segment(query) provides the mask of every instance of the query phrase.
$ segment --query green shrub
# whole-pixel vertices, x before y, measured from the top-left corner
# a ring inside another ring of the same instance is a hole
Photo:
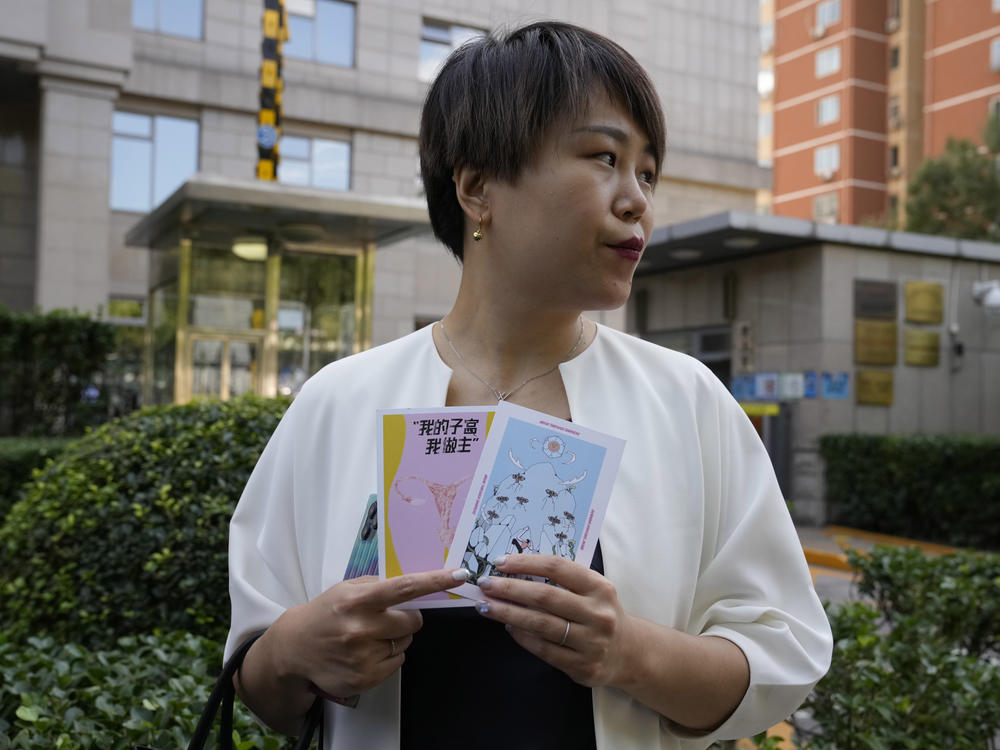
[[[853,527],[956,546],[1000,550],[1000,436],[898,436],[828,435],[820,439],[820,451],[826,463],[826,495],[832,521]]]
[[[835,644],[831,669],[816,687],[804,705],[822,731],[802,732],[797,740],[815,750],[962,748],[981,750],[1000,732],[1000,668],[997,661],[1000,626],[996,605],[1000,597],[1000,555],[966,553],[930,558],[913,548],[876,548],[869,556],[851,555],[859,571],[858,591],[871,599],[828,608]]]
[[[0,523],[2,523],[9,509],[18,498],[22,487],[31,477],[33,470],[42,467],[48,459],[53,458],[63,451],[72,438],[11,438],[0,438]]]
[[[165,750],[186,746],[221,667],[222,647],[217,643],[185,633],[175,633],[163,636],[122,637],[112,649],[92,652],[75,644],[59,644],[50,638],[32,638],[20,646],[0,639],[0,748],[82,750],[128,749],[137,744]],[[277,750],[292,744],[261,729],[237,701],[234,716],[234,736],[240,749]]]
[[[289,402],[245,396],[227,403],[213,401],[145,409],[106,425],[73,443],[26,486],[24,498],[12,507],[0,532],[0,617],[11,637],[44,634],[94,647],[109,646],[120,636],[182,629],[220,640],[228,626],[227,544],[229,519],[254,464]]]
[[[106,394],[99,394],[95,399],[83,399],[83,392],[91,382],[100,379],[108,356],[114,348],[114,326],[82,315],[59,310],[43,314],[13,312],[0,305],[0,435],[38,435],[81,434],[86,426],[102,422],[107,412]]]

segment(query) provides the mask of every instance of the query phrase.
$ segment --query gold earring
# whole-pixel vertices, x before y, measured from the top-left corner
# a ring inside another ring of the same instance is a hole
[[[480,216],[479,224],[478,228],[474,231],[473,236],[474,240],[478,242],[478,241],[482,240],[483,236],[482,227],[482,216]]]

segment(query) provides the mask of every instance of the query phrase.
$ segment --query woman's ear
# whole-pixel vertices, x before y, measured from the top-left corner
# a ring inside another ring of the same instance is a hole
[[[468,220],[474,226],[489,220],[489,205],[486,195],[485,186],[486,180],[482,171],[465,166],[456,168],[453,174],[453,179],[455,183],[457,200]]]

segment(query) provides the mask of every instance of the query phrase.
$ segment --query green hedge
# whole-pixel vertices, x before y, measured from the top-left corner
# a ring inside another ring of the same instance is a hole
[[[1000,436],[953,436],[949,435],[905,436],[830,435],[820,438],[820,452],[826,463],[826,493],[830,521],[858,528],[956,546],[1000,551]]]
[[[9,438],[0,438],[0,523],[2,523],[9,509],[18,498],[22,487],[31,477],[33,470],[42,467],[48,459],[53,458],[64,450],[71,438]]]
[[[107,413],[106,392],[92,399],[84,398],[84,391],[90,383],[100,381],[108,356],[114,349],[114,326],[85,316],[60,310],[43,314],[14,312],[0,305],[0,435],[40,435],[81,434],[86,427],[103,421]]]
[[[220,644],[185,633],[121,638],[112,648],[93,652],[76,644],[60,644],[49,638],[33,638],[17,646],[0,638],[0,749],[39,750],[108,750],[112,748],[126,750],[137,744],[164,750],[186,747],[221,666],[222,650]],[[260,728],[237,700],[234,716],[234,738],[239,749],[278,750],[293,744]]]
[[[807,731],[799,720],[799,747],[807,744],[813,750],[854,750],[949,748],[976,750],[992,746],[1000,726],[1000,555],[966,552],[934,558],[925,557],[918,549],[878,547],[867,557],[852,553],[849,561],[859,570],[858,590],[866,599],[828,608],[835,641],[832,667],[803,705],[817,724]]]
[[[289,401],[245,397],[225,403],[213,401],[145,409],[107,424],[68,446],[63,454],[26,486],[24,498],[12,507],[0,531],[0,618],[12,638],[44,634],[94,647],[111,646],[120,635],[183,630],[220,640],[226,634],[230,612],[227,575],[228,521],[250,473]]]

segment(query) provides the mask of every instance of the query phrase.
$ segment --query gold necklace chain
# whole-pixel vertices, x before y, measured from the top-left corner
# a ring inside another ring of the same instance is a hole
[[[579,335],[573,347],[566,353],[562,359],[546,371],[527,378],[514,388],[505,392],[498,389],[471,368],[464,358],[455,347],[444,326],[443,320],[438,323],[450,348],[465,369],[491,391],[499,402],[506,400],[530,382],[541,378],[555,371],[561,363],[567,361],[576,351],[582,342],[584,333],[582,316],[579,320]]]

